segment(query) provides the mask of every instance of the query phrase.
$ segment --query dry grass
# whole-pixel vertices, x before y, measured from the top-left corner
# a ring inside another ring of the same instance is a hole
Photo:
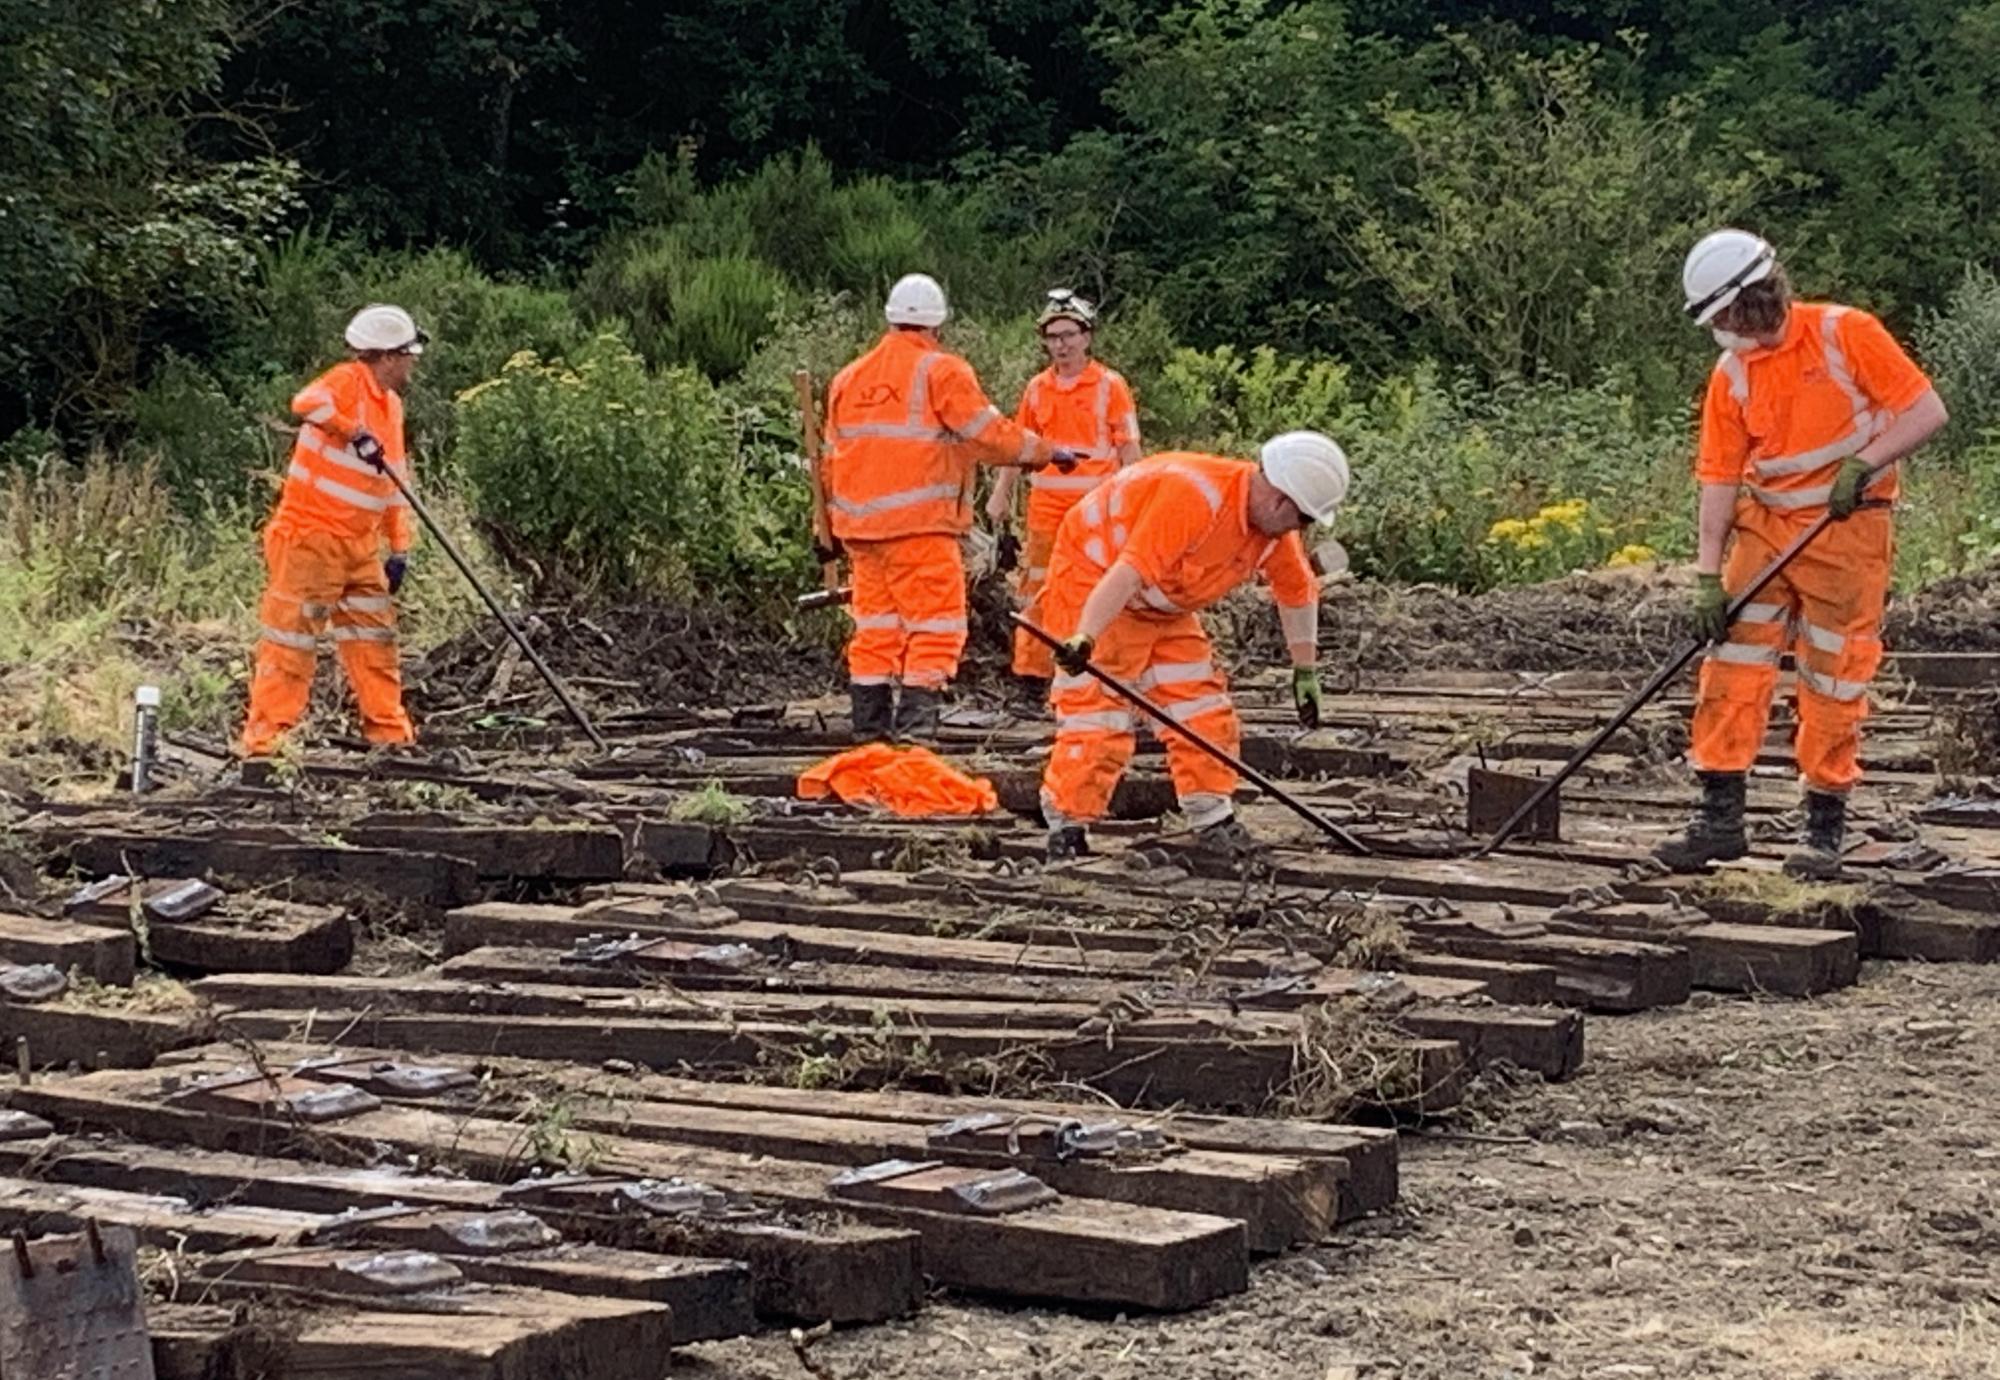
[[[1854,883],[1820,883],[1796,880],[1776,871],[1722,869],[1699,881],[1695,889],[1697,898],[1754,906],[1777,916],[1835,913],[1852,916],[1865,900],[1866,888]]]
[[[63,1004],[75,1008],[132,1014],[182,1014],[206,1009],[208,1003],[183,984],[171,978],[154,974],[140,974],[130,987],[104,984],[73,970],[69,976],[70,987],[62,999]]]

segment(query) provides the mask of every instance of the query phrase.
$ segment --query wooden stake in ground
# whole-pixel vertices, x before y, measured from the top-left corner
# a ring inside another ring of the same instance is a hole
[[[813,540],[821,551],[833,551],[833,540],[827,508],[824,456],[811,372],[802,368],[794,371],[793,380],[798,406],[802,443],[811,479]],[[821,563],[822,588],[829,594],[839,591],[839,565],[837,558]]]

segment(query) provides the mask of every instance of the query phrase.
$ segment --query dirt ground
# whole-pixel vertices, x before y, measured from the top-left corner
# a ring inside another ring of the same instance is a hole
[[[1590,1021],[1588,1070],[1568,1085],[1493,1091],[1436,1133],[1405,1137],[1402,1202],[1394,1213],[1353,1227],[1341,1242],[1259,1266],[1249,1293],[1192,1315],[1109,1319],[941,1299],[911,1322],[833,1335],[808,1352],[821,1380],[1005,1377],[1009,1380],[1424,1380],[1724,1376],[1761,1380],[1966,1380],[2000,1376],[2000,970],[1976,967],[1867,964],[1861,986],[1810,1003],[1699,996],[1685,1008]],[[695,1348],[672,1372],[701,1380],[805,1380],[808,1371],[776,1334]]]

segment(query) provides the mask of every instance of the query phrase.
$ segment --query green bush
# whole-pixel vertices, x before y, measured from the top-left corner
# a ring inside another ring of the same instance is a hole
[[[683,230],[643,229],[609,243],[592,261],[578,292],[594,320],[625,326],[646,361],[655,366],[690,364],[719,379],[739,373],[771,330],[785,293],[783,278],[766,263],[743,254],[705,255],[692,249]]]
[[[1140,404],[1146,416],[1141,429],[1173,444],[1233,454],[1250,454],[1269,437],[1283,431],[1310,428],[1340,435],[1358,411],[1349,391],[1349,369],[1335,361],[1313,358],[1282,358],[1269,346],[1257,346],[1246,356],[1226,344],[1206,352],[1183,348],[1174,350]]]
[[[712,597],[759,593],[759,582],[803,562],[807,494],[795,447],[763,438],[765,428],[782,435],[782,418],[733,410],[707,380],[693,370],[672,368],[653,374],[622,339],[610,334],[589,342],[570,365],[523,350],[494,377],[459,396],[460,453],[483,519],[497,529],[512,552],[535,563],[541,582],[561,588]]]
[[[1941,311],[1922,313],[1914,342],[1952,416],[1945,441],[1954,449],[1979,446],[2000,432],[2000,277],[1980,265],[1969,265]]]
[[[273,396],[260,400],[264,406],[237,398],[203,365],[170,351],[158,373],[132,398],[129,450],[158,458],[160,476],[182,511],[199,513],[213,507],[262,506],[269,497],[268,487],[257,482],[256,475],[281,470],[290,440],[264,424],[262,416],[283,417],[287,400]]]

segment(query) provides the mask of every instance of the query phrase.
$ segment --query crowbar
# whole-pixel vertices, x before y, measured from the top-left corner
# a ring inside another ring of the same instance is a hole
[[[389,478],[424,526],[438,542],[453,563],[526,656],[569,714],[582,729],[600,753],[609,751],[606,741],[571,696],[566,688],[472,569],[459,550],[393,467],[384,464],[377,467]]]
[[[1363,841],[1337,824],[1325,818],[1277,785],[1271,779],[1177,720],[1132,688],[1093,664],[1086,664],[1085,670],[1107,689],[1139,710],[1156,723],[1172,731],[1210,757],[1226,765],[1257,786],[1266,794],[1355,854],[1367,856],[1374,852]],[[1063,646],[1061,641],[1019,613],[1009,614],[1014,623],[1055,652]]]
[[[1593,755],[1696,656],[1709,644],[1700,638],[1688,638],[1673,654],[1593,736],[1508,817],[1491,839],[1470,856],[1480,860],[1498,849],[1533,815],[1537,807]],[[1835,520],[1830,512],[1823,514],[1792,540],[1726,608],[1726,624],[1733,624],[1756,597],[1798,554]],[[1868,501],[1861,507],[1887,507],[1887,501]]]

